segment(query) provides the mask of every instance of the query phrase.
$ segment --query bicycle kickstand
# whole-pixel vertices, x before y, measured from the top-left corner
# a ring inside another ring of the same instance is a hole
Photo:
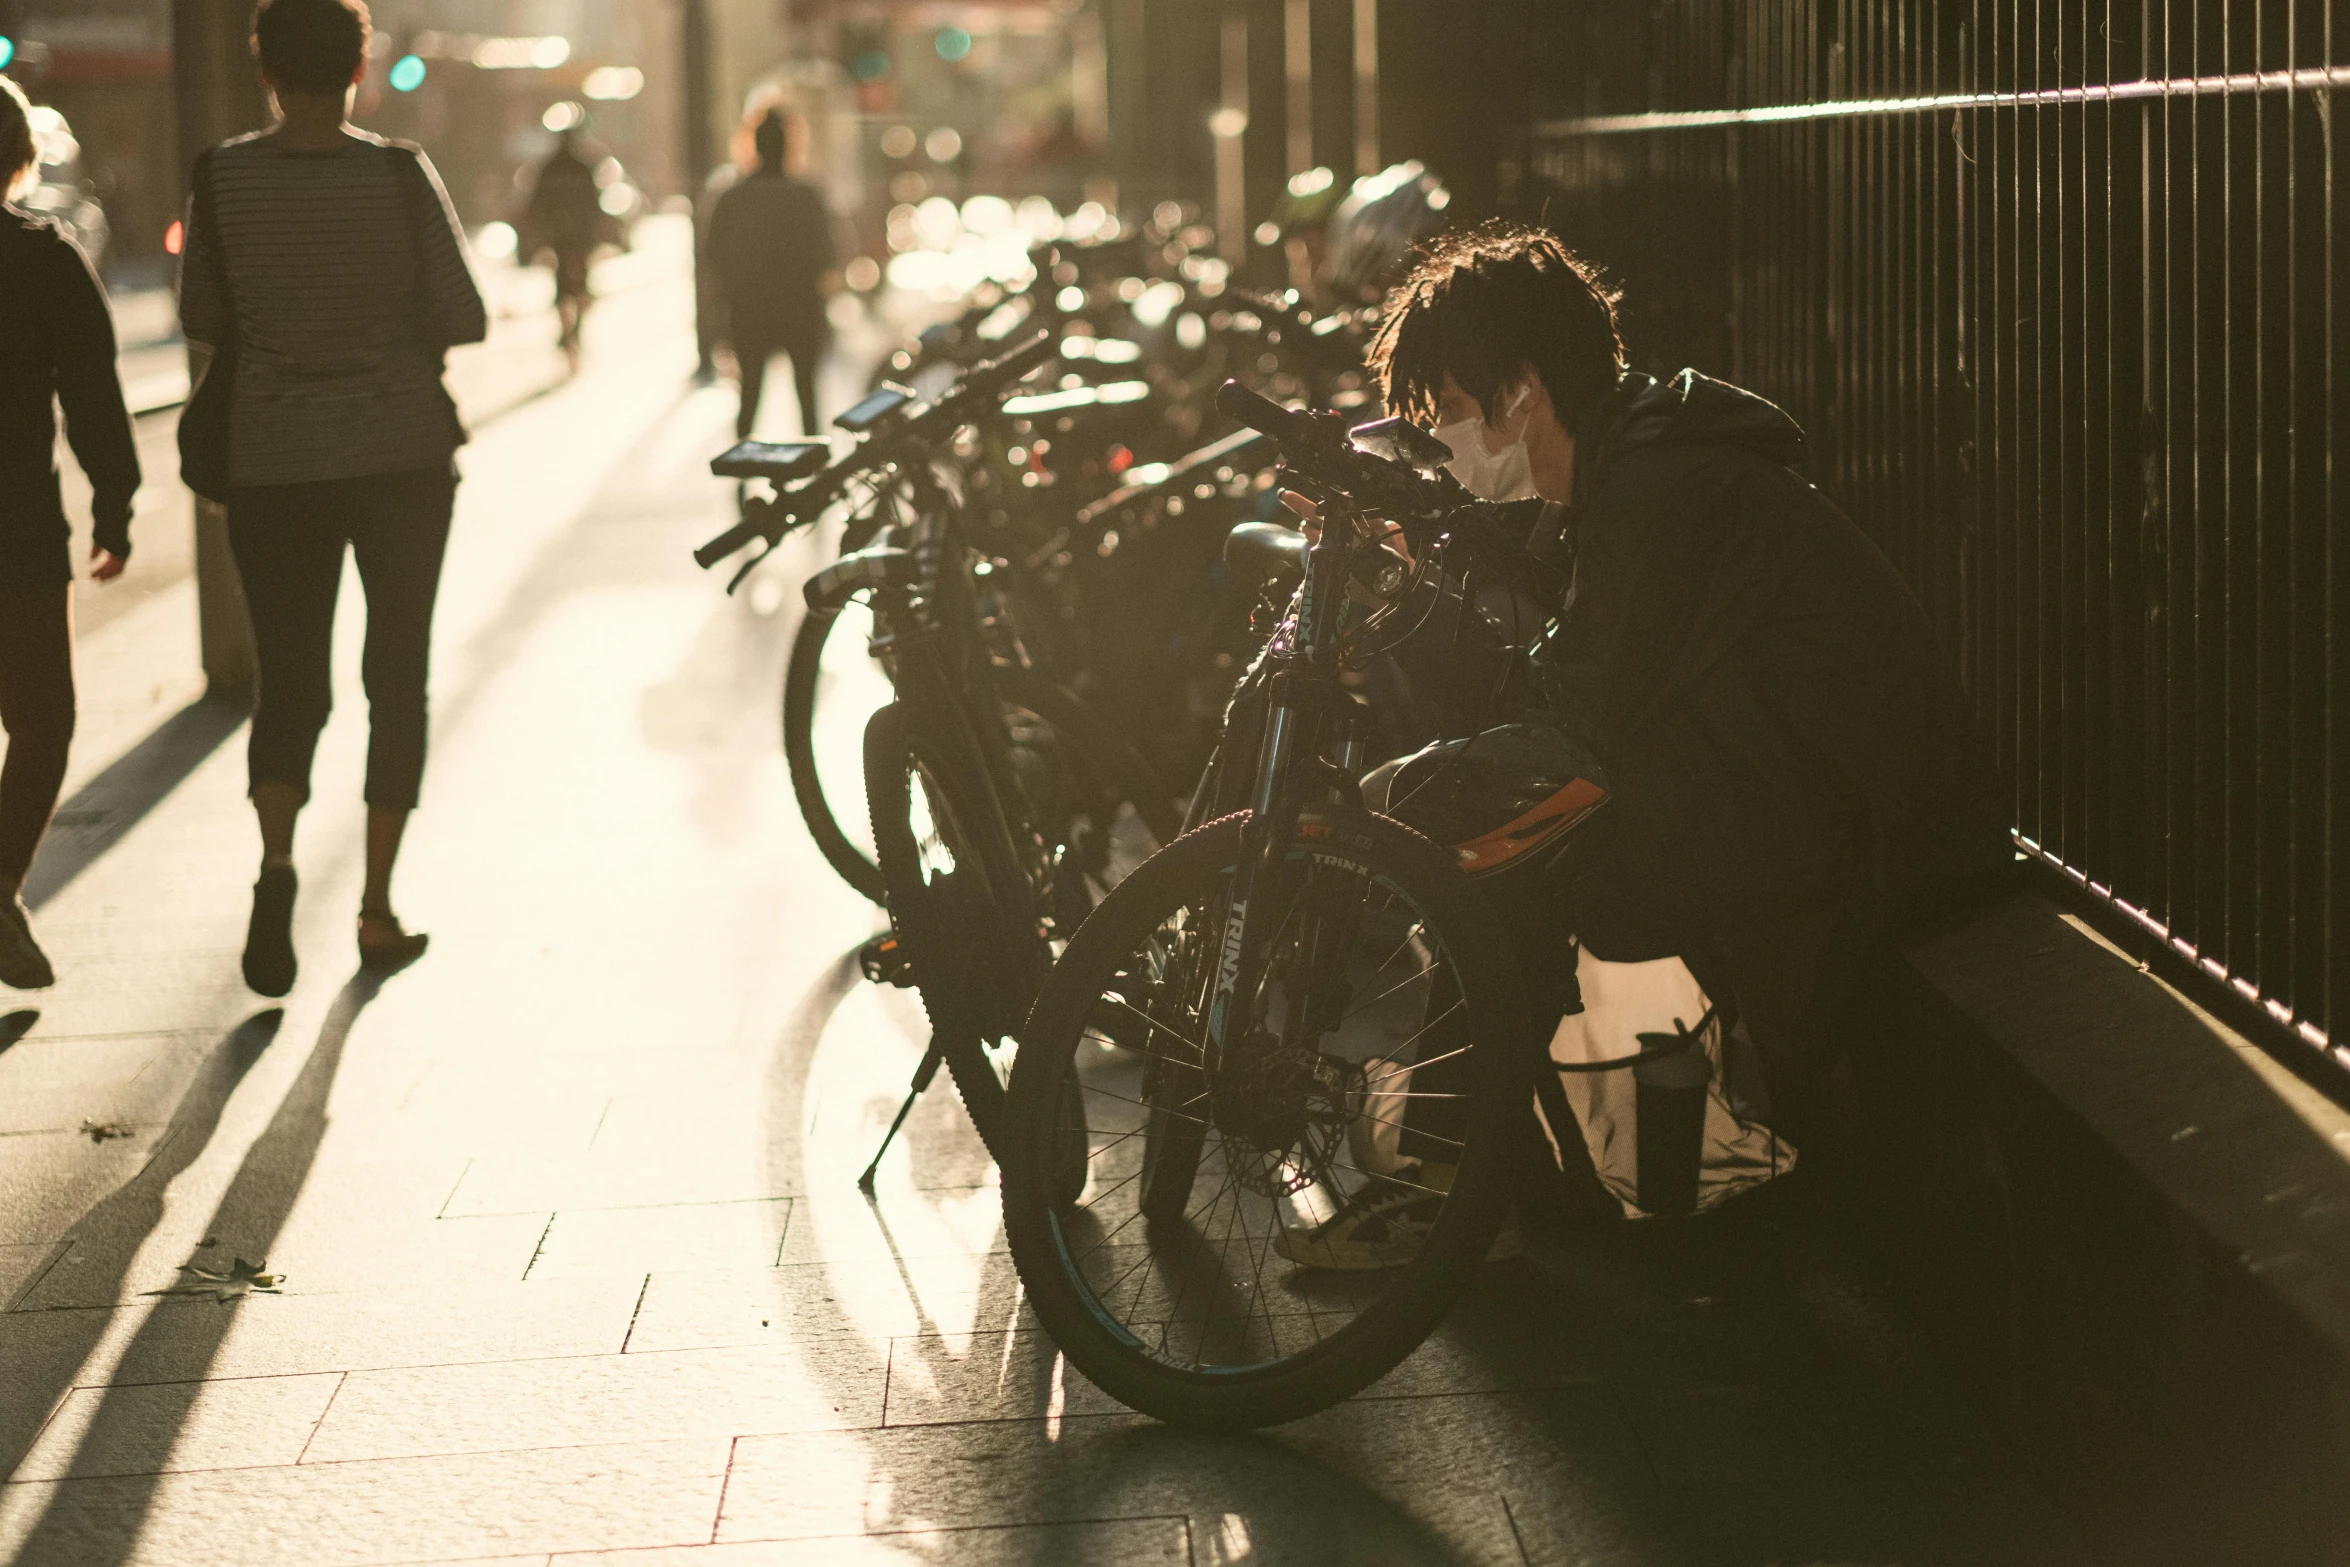
[[[943,1046],[939,1035],[934,1030],[924,1056],[912,1080],[909,1091],[886,1132],[871,1162],[858,1179],[858,1188],[869,1198],[873,1195],[875,1179],[880,1162],[920,1096],[930,1085],[943,1061]]]

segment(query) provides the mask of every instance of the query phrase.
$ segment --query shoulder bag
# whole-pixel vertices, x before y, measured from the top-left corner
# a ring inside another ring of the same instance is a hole
[[[230,492],[231,415],[238,353],[235,317],[213,191],[214,148],[205,150],[195,163],[191,218],[205,237],[212,284],[219,300],[223,324],[210,359],[183,410],[176,432],[183,480],[199,497],[226,505]]]

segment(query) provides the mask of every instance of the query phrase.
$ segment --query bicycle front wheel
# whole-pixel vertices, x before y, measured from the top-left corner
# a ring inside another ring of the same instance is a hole
[[[1285,859],[1260,875],[1245,910],[1231,900],[1246,816],[1209,823],[1152,857],[1104,899],[1064,952],[1033,1008],[1011,1082],[1004,1189],[1008,1241],[1030,1300],[1064,1352],[1097,1385],[1134,1408],[1172,1423],[1239,1429],[1294,1419],[1349,1397],[1408,1355],[1450,1309],[1491,1242],[1508,1204],[1506,1170],[1529,1083],[1526,1006],[1505,932],[1442,849],[1387,818],[1339,810],[1307,814]],[[1206,1015],[1219,968],[1244,975],[1223,1029],[1211,1037]]]
[[[951,1075],[990,1154],[1002,1164],[1003,1079],[988,1048],[1011,1033],[1050,960],[1034,912],[1034,894],[1008,835],[994,791],[960,725],[920,722],[916,710],[895,702],[873,713],[865,737],[866,785],[880,872],[887,886],[887,908]]]
[[[810,610],[794,635],[785,670],[782,710],[783,743],[791,785],[810,836],[825,860],[851,887],[874,902],[884,902],[886,891],[863,809],[860,739],[875,709],[892,699],[889,681],[867,651],[873,629],[870,606],[854,600],[841,611]]]

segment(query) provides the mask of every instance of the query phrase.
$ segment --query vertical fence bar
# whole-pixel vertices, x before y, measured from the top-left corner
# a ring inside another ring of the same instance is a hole
[[[2345,0],[1712,0],[1649,11],[1616,81],[1584,93],[1590,110],[1724,111],[1695,128],[1589,120],[1546,128],[1537,153],[1586,243],[1631,289],[1645,341],[1671,343],[1792,410],[1812,434],[1812,476],[1875,535],[1916,587],[2010,776],[2018,835],[2239,1001],[2249,996],[2285,1034],[2329,1050],[2350,977],[2350,880],[2336,870],[2350,811],[2350,747],[2341,704],[2350,674],[2350,514],[2333,454],[2350,448],[2350,338],[2336,186],[2345,143]],[[1710,221],[1722,238],[1700,264],[1656,236],[1701,232]]]

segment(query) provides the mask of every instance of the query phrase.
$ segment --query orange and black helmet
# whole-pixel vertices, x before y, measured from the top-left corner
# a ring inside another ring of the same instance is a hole
[[[1522,723],[1497,727],[1466,738],[1441,741],[1373,770],[1363,781],[1364,803],[1452,849],[1465,873],[1479,879],[1530,874],[1555,858],[1573,832],[1604,804],[1609,792],[1604,772],[1587,744],[1547,724]]]

